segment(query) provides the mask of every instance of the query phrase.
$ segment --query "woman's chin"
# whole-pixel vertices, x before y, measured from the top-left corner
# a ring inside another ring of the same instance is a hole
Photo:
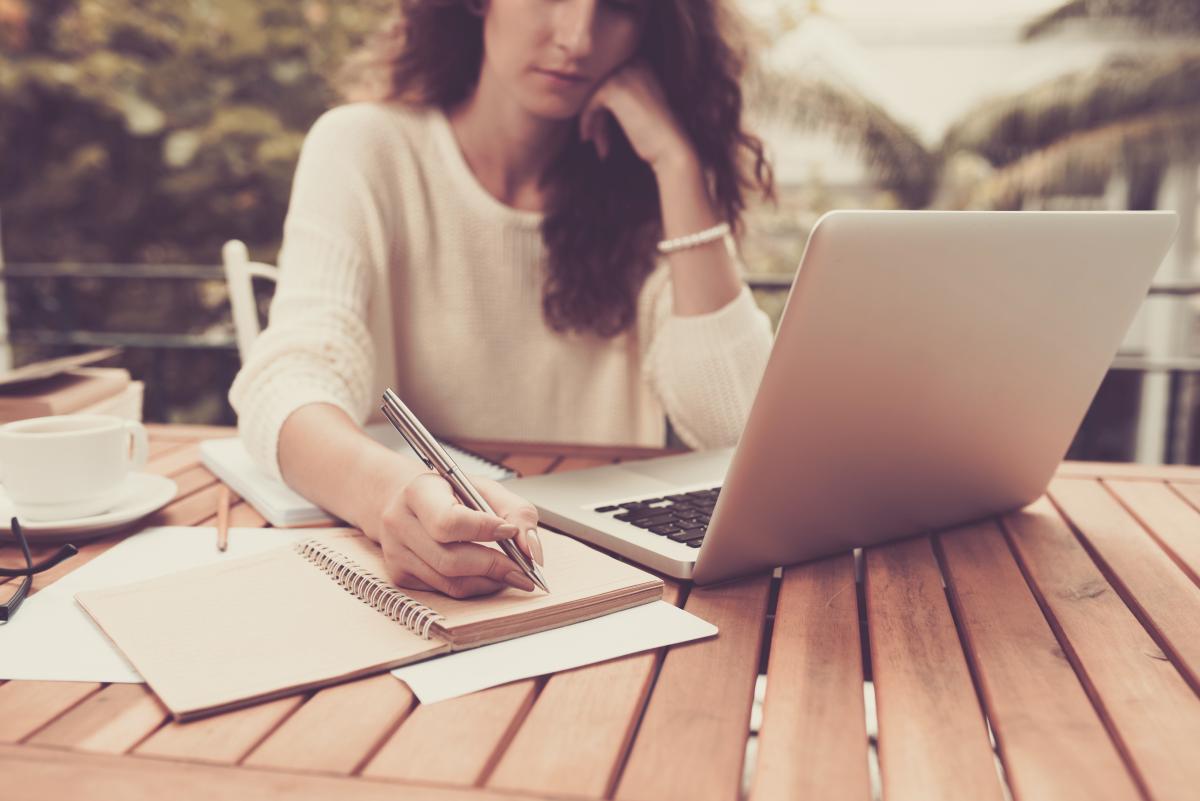
[[[578,98],[567,97],[560,95],[550,95],[541,94],[533,97],[527,97],[524,105],[527,112],[540,118],[557,121],[565,121],[579,116],[585,104],[586,97]]]

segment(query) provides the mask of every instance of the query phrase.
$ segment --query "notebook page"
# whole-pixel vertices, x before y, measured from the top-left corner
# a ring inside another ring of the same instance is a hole
[[[629,598],[624,605],[619,599],[645,592],[661,597],[662,581],[651,574],[606,555],[564,535],[539,528],[545,559],[542,571],[552,592],[548,594],[538,590],[531,593],[508,587],[492,595],[459,600],[436,592],[402,589],[406,595],[439,613],[445,619],[441,626],[459,642],[465,628],[483,625],[508,634],[545,628],[544,621],[571,622],[572,613],[591,605],[590,613],[577,618],[589,617],[650,599]],[[338,536],[335,540],[318,537],[377,575],[386,576],[381,550],[365,536]]]
[[[82,593],[76,597],[177,717],[187,717],[389,668],[448,648],[439,641],[425,640],[361,602],[290,547],[117,588]]]

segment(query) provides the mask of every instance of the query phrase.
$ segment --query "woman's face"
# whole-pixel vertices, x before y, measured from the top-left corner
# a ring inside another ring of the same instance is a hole
[[[530,114],[551,119],[567,119],[580,113],[591,94],[606,77],[632,57],[637,50],[645,16],[645,0],[487,0],[484,22],[484,69],[499,87]]]

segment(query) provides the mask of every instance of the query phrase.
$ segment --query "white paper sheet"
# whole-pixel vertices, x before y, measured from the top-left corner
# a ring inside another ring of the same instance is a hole
[[[132,536],[25,600],[11,622],[0,626],[0,678],[7,679],[137,683],[144,681],[88,615],[73,600],[77,592],[126,584],[225,559],[232,559],[296,542],[312,533],[276,529],[230,528],[228,551],[218,552],[214,527],[163,527],[148,529]]]
[[[422,704],[445,700],[512,681],[582,666],[638,652],[715,635],[718,627],[668,603],[659,601],[576,624],[441,657],[393,670],[392,675],[406,682]]]

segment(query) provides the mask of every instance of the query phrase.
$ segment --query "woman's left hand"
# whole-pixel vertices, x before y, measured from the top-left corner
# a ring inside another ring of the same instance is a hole
[[[693,147],[671,111],[662,88],[649,66],[637,59],[613,72],[593,93],[580,117],[581,138],[594,144],[601,159],[606,159],[610,149],[609,113],[623,130],[638,156],[658,172],[665,166],[682,160],[686,163],[695,159]]]

